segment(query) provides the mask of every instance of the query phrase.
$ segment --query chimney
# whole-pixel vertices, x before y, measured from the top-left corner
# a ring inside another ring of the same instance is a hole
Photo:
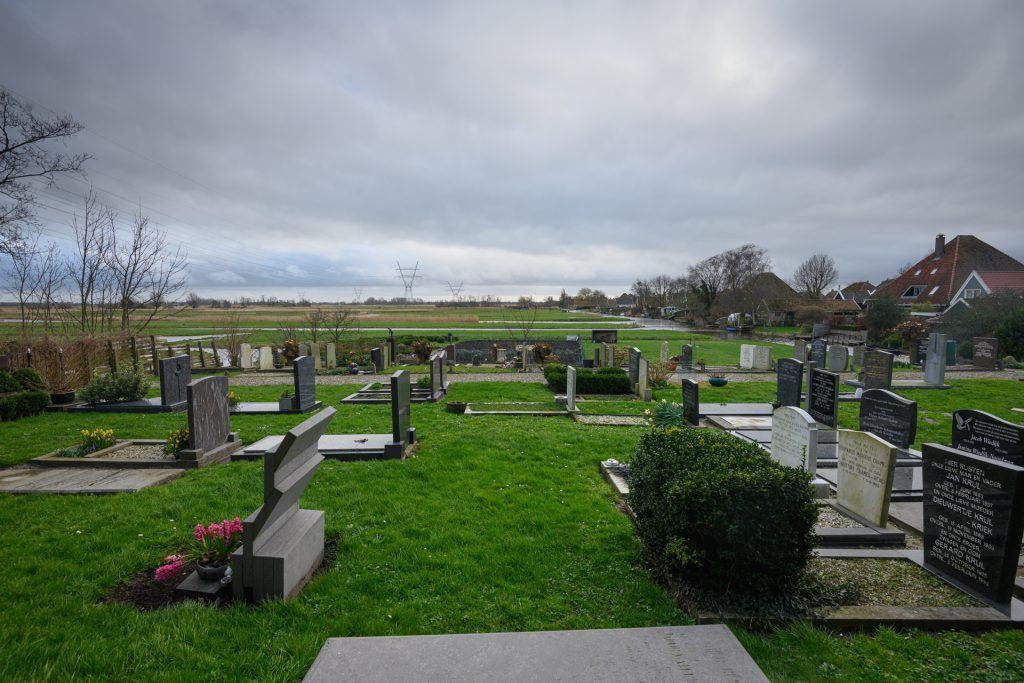
[[[933,258],[938,259],[943,256],[945,248],[945,238],[944,234],[939,233],[935,239],[935,244]]]

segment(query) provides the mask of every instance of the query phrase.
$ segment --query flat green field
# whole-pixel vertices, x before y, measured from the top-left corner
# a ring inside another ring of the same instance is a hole
[[[187,604],[149,613],[101,602],[108,590],[137,572],[149,569],[184,543],[193,524],[250,514],[261,502],[261,463],[235,463],[204,468],[162,487],[116,496],[0,496],[0,590],[5,597],[0,629],[0,679],[9,680],[90,678],[161,680],[300,680],[327,637],[621,627],[688,623],[688,619],[643,567],[640,544],[596,468],[600,459],[629,456],[643,429],[591,427],[560,418],[461,416],[445,413],[441,404],[415,404],[412,418],[422,444],[416,457],[406,461],[354,463],[325,462],[304,495],[303,506],[326,511],[327,534],[339,539],[339,553],[332,566],[291,602],[221,608]],[[1018,680],[1024,668],[1024,633],[1013,632],[979,635],[881,632],[863,636],[833,636],[801,624],[766,635],[737,631],[743,643],[772,680]],[[7,466],[74,442],[82,427],[113,426],[121,437],[161,437],[185,423],[185,415],[50,414],[0,425],[0,461]],[[959,380],[951,391],[920,391],[922,437],[947,442],[950,408],[968,406],[1007,416],[1008,406],[1024,404],[1024,383]],[[337,433],[390,431],[389,406],[338,405],[354,386],[320,386],[318,396],[339,409],[329,431]],[[453,384],[450,399],[472,402],[551,401],[551,392],[540,384],[494,382]],[[303,419],[298,416],[237,416],[232,423],[246,442],[287,429]],[[725,401],[768,399],[773,392],[770,384],[733,384],[719,391]],[[274,400],[281,387],[238,387],[242,400]],[[676,389],[659,390],[658,397],[675,398]],[[849,406],[843,406],[843,425],[850,421]]]

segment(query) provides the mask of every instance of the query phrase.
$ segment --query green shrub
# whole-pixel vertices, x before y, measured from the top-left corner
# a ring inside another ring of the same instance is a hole
[[[668,402],[663,400],[655,405],[651,420],[654,427],[663,429],[674,426],[679,427],[685,426],[684,410],[682,404]]]
[[[973,345],[972,341],[964,341],[959,343],[957,351],[958,356],[965,359],[973,359]]]
[[[26,367],[18,370],[13,373],[14,379],[18,381],[20,388],[31,391],[43,391],[47,389],[39,374],[35,369]]]
[[[22,391],[0,399],[0,420],[9,421],[36,415],[42,412],[50,402],[49,394],[42,391]]]
[[[420,377],[416,381],[416,386],[420,388],[425,388],[429,389],[431,386],[431,380],[429,376],[425,375]]]
[[[79,393],[80,398],[88,403],[107,403],[136,401],[144,398],[148,390],[148,379],[145,375],[129,370],[94,377]]]
[[[816,542],[814,531],[817,513],[807,472],[775,463],[760,447],[717,431],[689,428],[671,428],[645,433],[631,465],[632,480],[629,502],[636,515],[638,531],[652,567],[668,576],[723,594],[776,595],[795,590]]]
[[[50,395],[45,391],[26,391],[22,393],[25,403],[25,413],[21,416],[33,416],[41,413],[50,403]]]
[[[633,392],[627,374],[622,368],[601,368],[596,370],[584,368],[577,368],[577,381],[576,388],[578,394],[629,394]],[[549,363],[544,366],[544,376],[552,391],[565,392],[567,372],[565,365],[558,363]]]
[[[20,384],[11,373],[5,370],[0,370],[0,393],[8,393],[21,391],[22,389]]]
[[[1020,308],[1009,313],[997,327],[995,333],[998,342],[999,352],[1015,358],[1024,358],[1024,308]]]

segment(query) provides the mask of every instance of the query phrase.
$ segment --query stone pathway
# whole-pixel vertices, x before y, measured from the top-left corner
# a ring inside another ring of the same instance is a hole
[[[119,468],[14,467],[0,471],[0,492],[15,493],[88,494],[110,494],[124,492],[136,492],[145,488],[166,483],[182,476],[186,470],[177,468],[151,469]]]

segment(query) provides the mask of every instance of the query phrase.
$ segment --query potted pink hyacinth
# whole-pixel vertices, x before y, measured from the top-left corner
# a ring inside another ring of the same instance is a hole
[[[200,524],[196,525],[193,533],[194,539],[185,552],[165,558],[165,564],[158,568],[155,573],[156,580],[164,582],[172,579],[181,573],[187,563],[196,562],[196,570],[200,578],[207,581],[219,580],[224,576],[230,564],[231,555],[241,542],[242,530],[242,521],[237,517],[212,523],[205,527]]]

